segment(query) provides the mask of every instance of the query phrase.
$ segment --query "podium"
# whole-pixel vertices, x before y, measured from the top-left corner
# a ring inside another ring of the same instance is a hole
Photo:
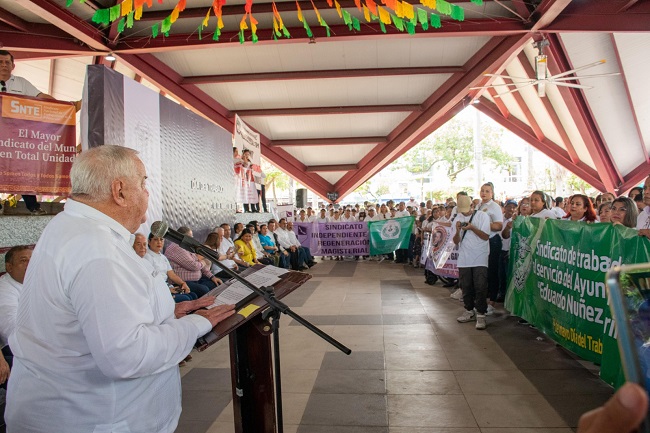
[[[260,296],[256,296],[233,315],[221,322],[210,332],[198,340],[195,347],[200,352],[228,335],[230,350],[232,391],[235,433],[275,433],[277,428],[271,342],[272,324],[261,316],[269,304]],[[308,274],[290,271],[280,277],[280,280],[273,285],[276,299],[282,299],[297,289],[312,277]],[[263,266],[257,265],[242,273],[242,277]]]

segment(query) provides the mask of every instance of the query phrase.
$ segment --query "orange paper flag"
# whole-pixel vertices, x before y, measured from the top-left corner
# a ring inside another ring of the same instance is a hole
[[[145,0],[134,0],[134,8],[137,9],[141,7],[144,3]]]
[[[311,3],[315,12],[316,15],[319,23],[321,22],[321,16],[318,10],[313,1],[314,0],[311,0]]]
[[[374,0],[366,0],[366,4],[371,13],[376,16],[378,15],[377,8],[377,6]]]
[[[297,1],[296,0],[297,11],[297,15],[300,22],[303,22],[303,17],[301,9]]]
[[[177,9],[178,8],[180,12],[184,11],[186,7],[186,0],[180,0],[177,5]]]

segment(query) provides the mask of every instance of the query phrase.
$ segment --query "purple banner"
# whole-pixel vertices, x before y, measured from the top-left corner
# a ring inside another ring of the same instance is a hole
[[[352,256],[369,255],[369,237],[368,226],[366,222],[316,223],[304,223],[294,222],[294,230],[301,245],[310,248],[312,254],[318,256]]]

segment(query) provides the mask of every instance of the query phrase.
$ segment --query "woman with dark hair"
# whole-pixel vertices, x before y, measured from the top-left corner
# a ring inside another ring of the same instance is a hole
[[[620,197],[611,202],[611,214],[610,219],[613,224],[620,224],[630,228],[636,228],[636,225],[638,213],[637,207],[633,200],[627,197]]]
[[[598,212],[599,222],[603,223],[610,222],[611,222],[611,203],[603,203],[598,207]]]
[[[595,222],[597,218],[596,214],[590,199],[586,195],[576,194],[570,197],[570,206],[569,210],[563,219],[573,221],[585,221],[589,223]]]
[[[637,186],[636,186],[629,191],[628,196],[629,198],[633,198],[636,197],[637,194],[643,194],[643,187]]]
[[[235,242],[235,246],[239,249],[238,250],[239,257],[249,265],[260,264],[260,263],[257,259],[257,253],[254,246],[252,242],[252,233],[247,229],[243,229],[239,237]]]
[[[531,214],[530,199],[529,197],[525,197],[520,200],[517,210],[517,215],[524,216],[530,216]]]
[[[546,219],[548,218],[552,219],[556,219],[555,214],[548,207],[546,198],[546,194],[541,191],[537,190],[532,193],[530,197],[531,217],[538,218]]]

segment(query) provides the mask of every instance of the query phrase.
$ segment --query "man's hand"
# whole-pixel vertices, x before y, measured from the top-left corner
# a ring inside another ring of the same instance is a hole
[[[191,312],[208,306],[213,304],[215,300],[215,296],[205,296],[198,299],[190,301],[186,301],[175,304],[175,317],[179,318],[186,315]]]
[[[228,317],[232,316],[235,312],[235,305],[221,305],[216,307],[209,310],[200,310],[195,312],[195,314],[202,316],[209,320],[213,327]]]
[[[216,285],[220,285],[224,282],[222,280],[218,278],[213,276],[211,279],[211,281],[215,283]]]
[[[182,291],[182,293],[189,293],[190,291],[190,289],[186,282],[183,282],[181,286],[180,287]]]
[[[631,383],[626,383],[603,406],[582,415],[580,418],[577,433],[631,433],[637,429],[646,414],[648,406],[648,398],[646,392],[641,386]]]
[[[196,257],[198,261],[203,261],[204,257],[203,256],[199,254],[195,254]]]
[[[284,252],[283,250],[283,254],[286,256],[289,256],[289,254],[286,250]]]
[[[3,356],[0,356],[0,384],[1,384],[5,383],[8,379],[10,375],[10,368]]]
[[[650,229],[639,229],[638,232],[639,236],[642,236],[647,238],[650,239]]]

